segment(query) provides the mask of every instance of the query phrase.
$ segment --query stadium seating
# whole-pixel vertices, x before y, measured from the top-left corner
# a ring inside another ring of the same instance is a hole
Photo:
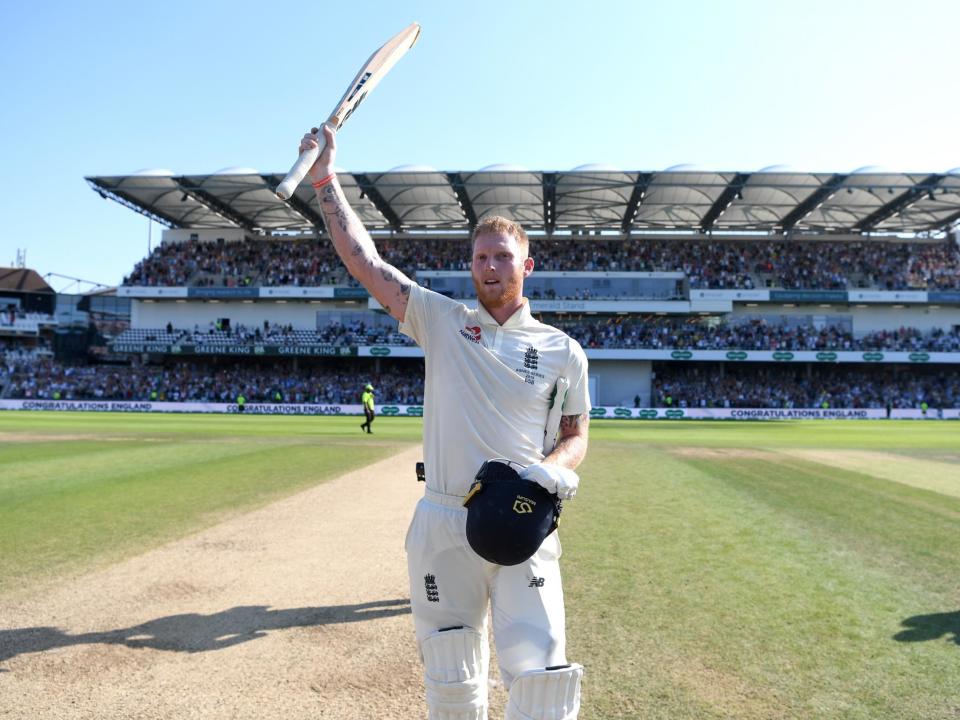
[[[918,408],[925,401],[930,408],[960,407],[960,369],[947,370],[910,368],[908,373],[894,367],[863,369],[856,366],[808,366],[804,368],[763,365],[758,366],[703,364],[684,365],[656,363],[651,403],[656,407],[697,408],[701,407],[764,408],[881,408],[885,407]]]
[[[746,289],[759,288],[804,289],[876,289],[887,290],[960,288],[960,253],[953,243],[802,241],[672,241],[635,238],[628,240],[531,240],[531,252],[540,270],[567,271],[646,271],[685,272],[692,288]],[[191,242],[162,244],[137,265],[124,285],[165,286],[293,286],[356,285],[346,274],[330,244],[312,241],[250,240],[228,243]],[[387,261],[411,275],[418,270],[469,270],[465,240],[383,240],[378,241],[380,253]]]
[[[30,399],[92,400],[234,402],[239,393],[243,393],[248,402],[340,404],[359,404],[361,388],[369,381],[377,387],[377,403],[410,404],[418,405],[423,403],[423,366],[418,362],[386,367],[379,373],[372,367],[351,366],[265,367],[235,364],[213,366],[184,363],[161,366],[66,366],[49,359],[42,359],[29,364],[16,364],[12,369],[8,397]]]
[[[761,321],[705,325],[699,318],[644,316],[629,318],[622,316],[567,316],[545,315],[540,320],[566,331],[586,348],[753,350],[907,351],[960,352],[960,329],[936,329],[926,333],[914,328],[880,331],[857,338],[848,330],[837,326],[775,325]],[[227,345],[231,346],[264,343],[287,345],[328,345],[343,346],[379,345],[410,346],[414,344],[410,338],[392,329],[366,326],[361,322],[346,325],[337,323],[319,330],[289,330],[260,333],[241,328],[235,331],[202,331],[176,330],[170,335],[163,329],[127,329],[116,338],[115,343],[182,343]]]

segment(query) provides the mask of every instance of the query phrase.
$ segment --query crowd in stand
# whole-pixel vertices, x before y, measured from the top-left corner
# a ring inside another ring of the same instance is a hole
[[[29,312],[24,310],[15,304],[10,303],[0,306],[0,326],[12,326],[16,325],[18,321],[34,321],[38,322],[51,323],[54,319],[52,315],[46,313],[36,312]],[[0,297],[0,304],[4,300]]]
[[[540,317],[543,322],[562,329],[587,349],[660,349],[786,351],[893,351],[960,352],[960,330],[934,329],[926,333],[916,328],[877,331],[857,338],[847,329],[833,325],[796,324],[792,325],[773,324],[764,320],[711,324],[699,318],[683,318],[664,316],[614,316],[604,319],[599,316],[551,316]],[[160,341],[202,344],[208,343],[251,344],[320,344],[336,346],[413,345],[413,341],[393,326],[369,324],[359,321],[335,322],[314,331],[295,331],[292,326],[264,323],[264,328],[239,325],[229,328],[195,326],[192,330],[179,330],[168,324],[163,337],[160,333],[134,339],[129,332],[117,338],[117,342]]]
[[[890,368],[874,368],[867,370],[841,366],[817,366],[807,377],[800,368],[785,366],[692,366],[657,364],[652,389],[652,406],[657,407],[707,408],[921,408],[924,403],[931,408],[960,408],[960,370],[953,369],[943,372],[918,372],[916,368],[897,374]]]
[[[181,243],[163,243],[135,267],[131,275],[124,280],[124,285],[157,286],[213,286],[240,287],[252,285],[265,286],[314,286],[336,284],[343,278],[342,264],[329,244],[304,241],[270,241],[244,240],[230,243],[189,241]]]
[[[2,397],[7,386],[18,372],[21,376],[29,375],[36,364],[42,360],[48,360],[53,356],[47,339],[41,338],[29,344],[23,343],[12,340],[0,339],[0,397]]]
[[[48,338],[41,338],[32,339],[28,344],[11,340],[0,339],[0,366],[6,366],[11,367],[16,364],[23,363],[29,363],[41,358],[53,356]]]
[[[572,320],[557,319],[552,323],[569,334],[585,348],[626,348],[715,350],[728,349],[751,350],[850,350],[856,348],[851,332],[830,326],[818,329],[812,325],[795,327],[771,325],[764,322],[709,325],[697,319],[690,320],[665,317],[643,317],[632,319],[627,316],[617,316],[609,321],[597,321],[589,317]]]
[[[250,403],[302,403],[332,405],[359,404],[360,389],[368,382],[375,386],[377,404],[423,404],[423,363],[395,364],[377,374],[370,368],[318,366],[295,369],[274,366],[178,364],[159,366],[68,366],[42,357],[29,362],[0,367],[0,386],[13,383],[6,397],[20,399],[202,402],[235,403],[241,394]],[[656,363],[651,398],[652,407],[701,408],[921,408],[925,402],[930,408],[960,408],[960,369],[904,369],[894,367],[818,366],[670,364]]]
[[[218,342],[227,339],[247,343],[294,344],[303,343],[332,345],[337,347],[367,345],[410,345],[414,344],[410,338],[398,332],[396,325],[380,325],[370,324],[362,320],[345,322],[334,322],[312,331],[297,331],[292,325],[274,324],[264,321],[263,325],[251,327],[242,324],[226,329],[218,328],[213,324],[205,329],[195,326],[192,333],[188,333],[184,341],[202,344],[212,337]],[[167,333],[171,335],[175,332],[171,324],[167,326]]]
[[[315,330],[297,330],[292,325],[264,322],[262,326],[250,326],[239,324],[226,326],[214,321],[203,327],[196,325],[191,329],[178,329],[169,322],[165,328],[126,330],[112,340],[117,343],[145,342],[182,343],[201,345],[219,344],[240,345],[268,344],[273,345],[305,345],[319,344],[340,347],[354,347],[362,345],[413,345],[413,341],[398,331],[396,325],[370,324],[360,320],[344,322],[334,322]]]
[[[597,320],[595,315],[570,319],[558,316],[544,320],[568,333],[585,348],[633,348],[656,349],[788,351],[869,351],[874,350],[899,351],[960,352],[960,331],[937,329],[925,333],[915,328],[902,328],[891,331],[879,331],[855,338],[849,330],[831,325],[816,326],[811,324],[789,326],[762,321],[708,324],[698,319],[673,318],[666,316],[643,316],[632,319],[628,316],[616,316],[608,320]]]
[[[665,241],[635,237],[627,240],[531,240],[531,253],[538,269],[565,271],[663,271],[687,273],[692,288],[749,289],[757,286],[790,289],[841,290],[858,287],[892,290],[921,289],[931,290],[960,288],[960,251],[954,241],[936,243],[807,241]],[[124,285],[167,286],[311,286],[352,283],[329,242],[298,240],[246,240],[226,243],[197,242],[164,243],[136,266]],[[377,239],[380,256],[404,272],[414,275],[417,270],[470,270],[469,241],[433,239]]]
[[[418,405],[423,403],[423,364],[411,363],[377,373],[354,366],[334,367],[327,366],[303,367],[297,370],[275,366],[267,368],[244,365],[207,365],[186,363],[162,366],[65,366],[47,358],[29,364],[13,366],[11,397],[21,399],[203,402],[234,403],[241,394],[250,403],[359,404],[361,390],[368,382],[375,386],[377,403],[409,404]]]

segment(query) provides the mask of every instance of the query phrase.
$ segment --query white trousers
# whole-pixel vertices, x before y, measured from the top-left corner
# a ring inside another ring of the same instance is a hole
[[[524,671],[565,664],[565,618],[559,560],[561,549],[556,531],[547,537],[535,555],[526,562],[513,566],[499,566],[488,562],[472,551],[465,537],[466,511],[460,504],[462,499],[428,492],[428,496],[418,502],[406,539],[412,610],[418,643],[435,630],[460,626],[472,627],[486,637],[488,606],[491,611],[494,640],[503,681],[508,690],[514,678]]]

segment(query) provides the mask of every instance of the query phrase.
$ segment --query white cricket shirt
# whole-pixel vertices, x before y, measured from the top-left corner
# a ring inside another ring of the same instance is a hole
[[[481,305],[475,309],[413,283],[400,331],[415,340],[425,352],[424,447],[427,488],[448,495],[465,495],[482,463],[493,458],[505,458],[526,465],[543,460],[542,445],[551,396],[559,376],[568,378],[570,385],[563,406],[563,415],[579,415],[590,411],[587,375],[587,359],[579,344],[560,330],[534,320],[527,302],[501,326]]]

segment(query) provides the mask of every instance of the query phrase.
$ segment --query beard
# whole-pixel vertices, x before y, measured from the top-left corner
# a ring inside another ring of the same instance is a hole
[[[517,302],[522,294],[522,283],[514,277],[501,278],[498,284],[491,286],[485,285],[481,280],[472,275],[472,278],[478,299],[488,310],[498,309]]]

